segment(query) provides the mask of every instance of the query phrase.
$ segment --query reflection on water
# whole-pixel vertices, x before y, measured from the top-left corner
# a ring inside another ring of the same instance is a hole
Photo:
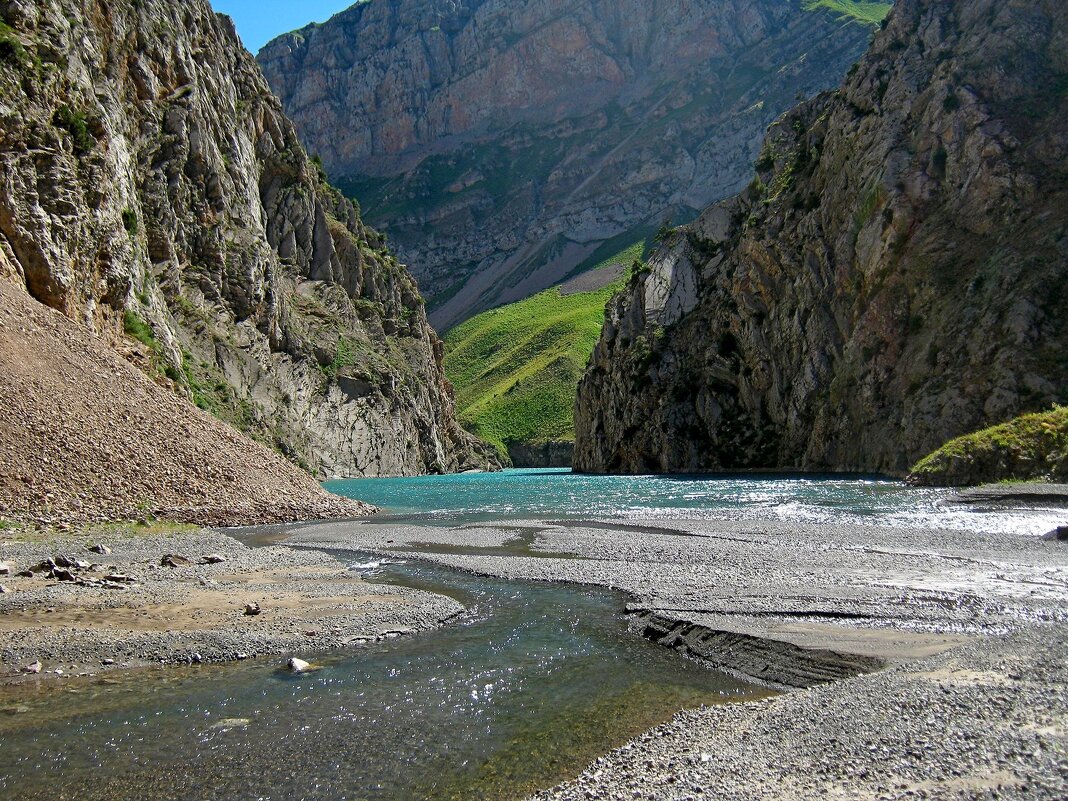
[[[1044,534],[1063,522],[1064,510],[987,510],[945,502],[952,490],[911,488],[901,482],[874,477],[803,475],[643,476],[600,476],[573,474],[568,470],[527,469],[488,473],[402,478],[335,480],[324,484],[330,491],[379,505],[388,515],[417,517],[419,522],[434,522],[445,525],[516,518],[575,519],[603,517],[721,519],[768,519],[810,523],[832,522],[1036,534]]]
[[[325,667],[316,673],[296,678],[276,671],[278,660],[185,670],[153,671],[68,685],[66,691],[4,690],[0,705],[13,713],[0,716],[4,758],[0,770],[0,798],[446,799],[516,798],[578,771],[598,755],[686,707],[762,695],[762,691],[688,661],[627,632],[620,614],[623,598],[610,592],[481,578],[424,564],[386,565],[379,580],[447,592],[473,610],[463,624],[426,635],[313,659]]]

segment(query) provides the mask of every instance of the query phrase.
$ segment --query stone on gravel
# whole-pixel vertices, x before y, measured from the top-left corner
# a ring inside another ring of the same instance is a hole
[[[23,672],[29,674],[39,674],[42,670],[42,663],[38,660],[23,668]]]
[[[111,553],[112,549],[106,545],[98,543],[87,547],[87,550],[99,554],[106,555]]]
[[[246,616],[256,616],[261,614],[261,609],[258,603],[252,602],[254,603],[248,603],[245,605],[243,614]]]
[[[0,585],[0,594],[6,594],[11,592],[11,589],[5,585],[1,584]]]
[[[0,562],[0,575],[10,575],[11,569],[8,564],[4,562]]]
[[[175,568],[192,564],[192,560],[187,557],[175,554],[166,554],[161,558],[160,563],[161,566]]]
[[[201,561],[202,564],[217,564],[226,561],[226,557],[220,554],[211,554],[202,556]]]

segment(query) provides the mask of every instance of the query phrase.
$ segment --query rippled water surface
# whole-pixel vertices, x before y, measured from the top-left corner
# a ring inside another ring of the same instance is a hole
[[[396,479],[360,479],[327,482],[326,487],[336,493],[366,500],[390,513],[448,524],[510,518],[668,517],[746,519],[760,518],[813,523],[836,522],[1042,534],[1063,523],[1064,510],[992,510],[946,502],[951,490],[911,488],[899,481],[863,477],[775,475],[685,476],[596,476],[573,474],[568,470],[527,469],[490,473]]]
[[[594,758],[683,708],[762,695],[763,691],[689,661],[627,632],[621,613],[623,596],[581,588],[494,580],[420,564],[390,566],[383,580],[450,593],[474,610],[463,624],[412,638],[386,642],[318,659],[325,667],[317,673],[296,678],[276,671],[277,661],[145,672],[101,680],[77,681],[58,693],[7,688],[0,696],[0,798],[277,799],[447,799],[516,798],[579,771]]]

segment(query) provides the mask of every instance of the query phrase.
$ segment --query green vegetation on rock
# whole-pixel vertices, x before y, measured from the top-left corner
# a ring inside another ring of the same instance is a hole
[[[445,333],[445,372],[456,389],[457,407],[462,424],[506,454],[509,442],[529,444],[574,440],[573,408],[577,387],[603,326],[605,305],[615,292],[623,288],[628,274],[617,275],[613,278],[610,273],[601,274],[606,282],[594,290],[562,294],[558,286],[523,300],[487,311],[462,323]],[[640,241],[630,244],[586,274],[591,277],[618,264],[627,265],[643,256],[646,245]]]
[[[909,483],[931,486],[961,486],[1012,480],[1050,479],[1068,480],[1068,406],[1056,406],[1049,411],[1024,415],[1008,422],[954,439],[920,461],[911,469]]]
[[[892,7],[892,2],[866,2],[854,0],[805,0],[805,10],[826,9],[863,22],[877,25],[883,21]]]

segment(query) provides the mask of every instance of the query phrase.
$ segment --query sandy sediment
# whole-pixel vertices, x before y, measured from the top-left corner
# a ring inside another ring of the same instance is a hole
[[[571,581],[625,589],[635,598],[627,608],[636,632],[708,663],[782,688],[801,687],[771,700],[688,711],[597,761],[576,779],[536,795],[536,799],[899,799],[1068,798],[1068,550],[1063,542],[1031,536],[859,526],[657,519],[648,521],[566,523],[523,521],[435,529],[374,523],[317,525],[295,532],[292,543],[398,552],[489,575],[546,581]]]
[[[0,542],[0,560],[10,572],[0,580],[9,591],[0,595],[0,680],[16,681],[25,677],[90,674],[109,669],[165,663],[214,662],[268,655],[304,655],[435,627],[464,610],[460,604],[442,595],[366,582],[344,564],[324,553],[277,546],[250,548],[225,534],[200,530],[139,535],[134,528],[87,540],[85,535],[55,535],[44,541]],[[49,558],[86,564],[67,569],[75,580],[60,580],[46,571],[30,577],[17,575]],[[109,546],[110,554],[88,551],[87,543]],[[42,674],[29,674],[25,670],[39,660]],[[223,561],[205,564],[202,557],[218,555]],[[258,605],[259,614],[245,614],[248,604]],[[160,564],[170,554],[177,567]]]

